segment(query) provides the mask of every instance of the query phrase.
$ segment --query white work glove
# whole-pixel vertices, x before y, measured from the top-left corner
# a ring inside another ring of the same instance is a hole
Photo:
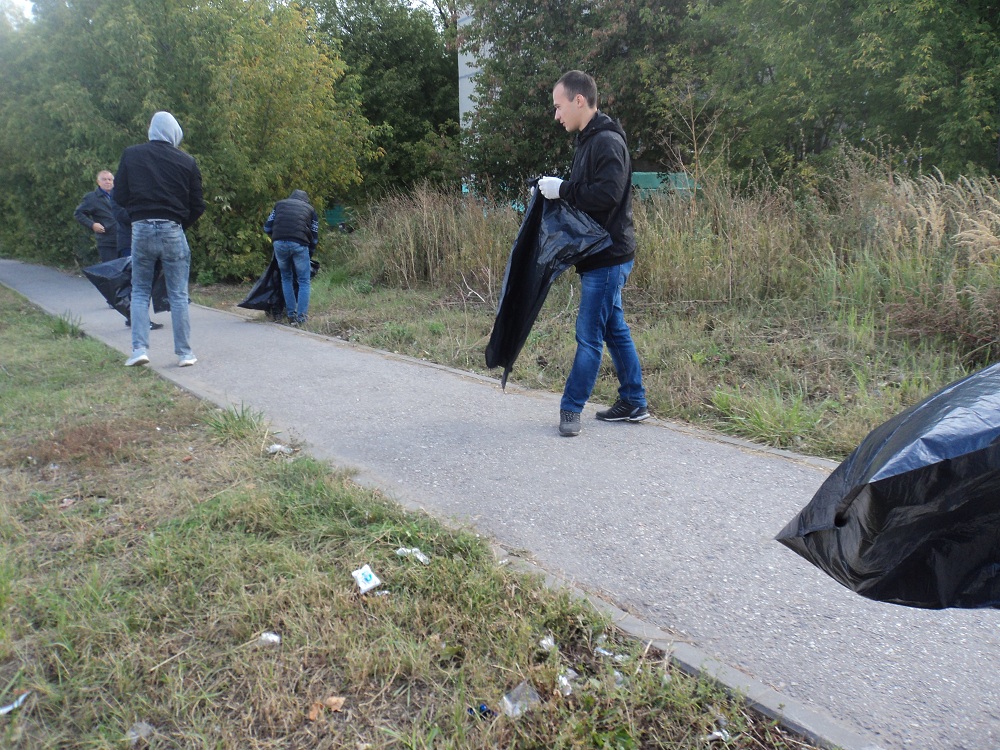
[[[551,176],[544,176],[538,180],[538,188],[544,197],[551,200],[555,200],[560,198],[560,187],[564,180]]]

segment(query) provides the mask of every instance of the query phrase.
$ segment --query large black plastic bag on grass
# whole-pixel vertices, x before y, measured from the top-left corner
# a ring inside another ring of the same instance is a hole
[[[276,258],[272,255],[269,265],[244,299],[236,305],[246,309],[261,310],[273,317],[280,317],[284,315],[286,310],[280,272]],[[310,259],[310,278],[316,277],[321,264],[315,259]],[[296,281],[295,286],[298,292]]]
[[[487,368],[504,367],[500,385],[505,388],[508,377],[553,283],[560,274],[574,264],[611,246],[612,241],[607,231],[586,214],[563,201],[545,199],[536,189],[530,201],[507,263],[496,319],[485,354]]]
[[[83,269],[84,274],[102,294],[108,303],[128,319],[130,315],[131,291],[131,255],[100,263]],[[158,262],[154,275],[151,299],[154,312],[158,313],[170,310],[165,281],[161,268]]]
[[[875,429],[825,481],[808,505],[777,535],[778,540],[854,591],[870,599],[921,608],[963,608],[1000,607],[1000,363],[951,384]]]

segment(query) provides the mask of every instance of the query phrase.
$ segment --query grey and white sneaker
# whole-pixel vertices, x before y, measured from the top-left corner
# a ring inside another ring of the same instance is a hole
[[[126,360],[125,365],[127,367],[139,366],[148,364],[151,361],[145,351],[138,351],[133,353],[132,356]]]
[[[192,366],[198,362],[197,358],[193,354],[189,354],[181,357],[178,363],[178,367],[188,367]]]

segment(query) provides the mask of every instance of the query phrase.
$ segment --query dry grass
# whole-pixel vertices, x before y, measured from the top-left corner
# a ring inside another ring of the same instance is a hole
[[[653,649],[621,637],[583,603],[497,562],[482,539],[410,513],[305,456],[269,455],[264,447],[274,439],[261,415],[245,408],[220,413],[175,390],[151,372],[123,369],[117,354],[73,335],[0,288],[0,320],[8,321],[0,347],[0,702],[4,705],[30,690],[28,700],[0,723],[0,746],[11,748],[380,748],[672,748],[701,746],[700,739],[724,724],[733,747],[759,750],[808,747],[713,687],[682,674]],[[536,688],[541,702],[520,718],[469,715],[482,703],[499,712],[501,696],[526,679]],[[379,594],[359,595],[350,573],[367,562],[384,581]],[[570,667],[579,673],[569,697],[557,690],[559,675]],[[427,567],[394,551],[417,545],[432,558]],[[280,645],[261,643],[264,632],[281,634]],[[539,642],[549,634],[559,648],[547,652]],[[621,656],[617,662],[594,651],[599,645]],[[333,697],[344,699],[339,711],[322,705]]]

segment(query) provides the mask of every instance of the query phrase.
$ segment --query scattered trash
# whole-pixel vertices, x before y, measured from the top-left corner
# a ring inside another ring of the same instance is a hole
[[[28,697],[34,691],[27,691],[11,703],[1,708],[0,709],[0,715],[5,715],[22,706]]]
[[[407,556],[411,556],[415,558],[425,565],[429,565],[431,559],[418,548],[405,548],[401,547],[395,551],[397,555],[402,557]]]
[[[594,653],[597,655],[611,657],[615,656],[613,652],[607,650],[599,646],[594,649]]]
[[[156,733],[155,727],[145,722],[138,722],[131,727],[126,734],[126,739],[133,748],[140,740],[147,740]]]
[[[539,695],[529,681],[525,680],[503,697],[501,706],[504,714],[510,717],[515,718],[528,711],[532,706],[540,704],[541,700]]]
[[[63,509],[68,508],[75,504],[79,498],[71,497],[63,498],[59,504],[59,508]]]
[[[728,742],[731,738],[729,733],[723,729],[719,729],[712,733],[701,738],[703,742],[710,744],[716,742]]]
[[[276,443],[269,446],[267,450],[268,454],[272,455],[279,454],[291,455],[293,453],[293,449],[291,447]]]
[[[281,641],[281,636],[272,632],[265,632],[260,635],[259,641],[261,644],[268,645],[280,645]]]
[[[572,694],[572,682],[579,677],[579,674],[571,668],[567,668],[559,674],[557,678],[557,687],[559,691],[565,698]]]
[[[193,456],[189,455],[187,455],[182,458],[182,462],[189,462],[193,461]]]
[[[386,590],[382,590],[381,591],[377,591],[374,595],[378,597],[382,597],[389,596],[391,592],[390,592]]]
[[[480,703],[476,708],[472,707],[468,707],[467,711],[469,715],[482,719],[492,719],[496,717],[497,713],[484,703]]]
[[[374,573],[367,564],[366,564],[359,569],[352,572],[352,575],[356,581],[362,594],[380,585],[381,581]]]
[[[545,652],[550,652],[556,649],[556,643],[555,645],[554,637],[550,634],[540,640],[539,645]]]
[[[341,712],[347,698],[331,696],[321,701],[317,701],[312,703],[308,712],[307,717],[309,721],[318,721],[325,708],[335,712]]]
[[[615,687],[622,687],[625,683],[625,679],[623,675],[618,671],[614,670]]]

